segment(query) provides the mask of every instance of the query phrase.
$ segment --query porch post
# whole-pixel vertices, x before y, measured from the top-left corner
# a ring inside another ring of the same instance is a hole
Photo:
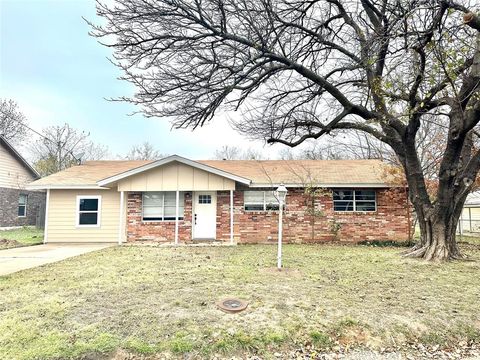
[[[233,244],[234,242],[234,203],[233,190],[230,190],[230,243]]]
[[[124,209],[125,206],[124,191],[120,191],[120,201],[119,220],[119,227],[118,240],[118,244],[121,245],[123,241],[124,229],[124,216],[126,216]]]
[[[179,225],[179,190],[176,190],[176,207],[175,226],[175,245],[178,245],[178,241]]]
[[[44,237],[43,242],[44,244],[47,243],[48,239],[48,225],[49,207],[50,189],[47,189],[46,198],[46,202],[45,207],[46,205],[45,212],[44,233]]]

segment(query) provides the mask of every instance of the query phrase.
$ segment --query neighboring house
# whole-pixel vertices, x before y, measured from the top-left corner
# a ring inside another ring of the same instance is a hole
[[[38,217],[44,211],[45,205],[45,191],[28,191],[25,187],[27,184],[40,177],[39,175],[28,163],[14,148],[7,140],[0,136],[0,228],[30,225],[35,225]]]
[[[462,233],[466,232],[469,233],[480,233],[480,191],[476,191],[468,195],[463,208],[459,221],[459,232]]]
[[[134,242],[139,241],[187,243],[205,239],[236,243],[276,242],[277,237],[279,204],[272,191],[282,183],[288,187],[284,220],[284,241],[289,242],[315,242],[335,240],[354,242],[365,240],[388,240],[403,241],[408,239],[408,204],[405,188],[385,183],[384,165],[378,160],[299,161],[237,161],[233,160],[205,161],[194,161],[175,155],[156,161],[91,161],[33,182],[28,188],[47,190],[46,242]],[[325,188],[314,197],[308,194],[313,187]]]

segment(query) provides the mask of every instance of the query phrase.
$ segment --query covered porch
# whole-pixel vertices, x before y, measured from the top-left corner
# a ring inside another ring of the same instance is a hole
[[[118,242],[151,241],[178,244],[201,240],[206,241],[220,240],[234,245],[234,192],[237,182],[246,185],[251,184],[249,180],[203,164],[177,156],[172,156],[100,181],[99,185],[117,189],[120,197],[120,221]]]

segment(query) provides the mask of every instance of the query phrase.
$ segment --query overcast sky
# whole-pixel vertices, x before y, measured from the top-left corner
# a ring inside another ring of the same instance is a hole
[[[33,129],[39,130],[43,127],[67,122],[75,128],[91,132],[91,140],[108,146],[112,155],[125,154],[132,145],[147,141],[152,142],[161,153],[181,155],[195,159],[211,158],[216,149],[226,144],[259,149],[270,158],[275,158],[280,146],[264,146],[262,142],[248,142],[230,128],[225,118],[219,118],[207,126],[194,132],[187,130],[173,130],[166,119],[147,119],[140,115],[129,116],[135,109],[133,105],[105,100],[107,98],[133,94],[134,88],[128,83],[117,80],[120,73],[107,59],[111,54],[110,50],[98,44],[96,40],[88,35],[89,28],[82,17],[96,21],[94,0],[29,0],[0,0],[0,97],[16,100]]]

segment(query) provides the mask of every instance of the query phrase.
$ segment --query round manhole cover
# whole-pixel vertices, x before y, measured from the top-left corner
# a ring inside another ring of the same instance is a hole
[[[224,299],[218,302],[217,305],[222,311],[231,313],[235,313],[240,312],[246,309],[248,305],[248,303],[242,300],[231,298],[227,298],[229,299]]]

